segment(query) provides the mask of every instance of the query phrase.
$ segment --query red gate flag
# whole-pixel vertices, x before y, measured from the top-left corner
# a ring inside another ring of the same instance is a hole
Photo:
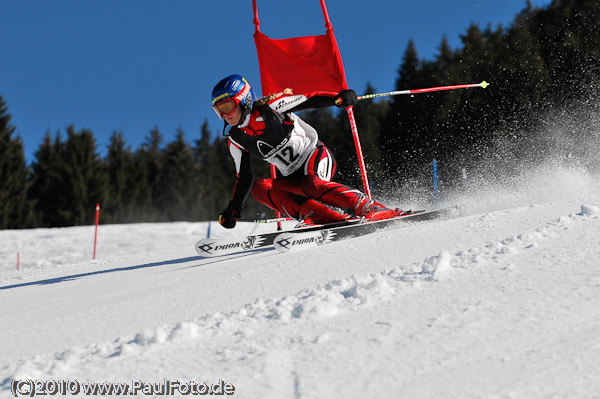
[[[260,24],[255,0],[253,0],[255,32],[254,36],[258,55],[263,95],[280,92],[286,88],[291,88],[295,94],[300,94],[318,91],[338,92],[348,88],[340,52],[323,2],[322,5],[326,20],[326,34],[322,35],[298,37],[282,39],[272,39],[260,32]]]
[[[317,91],[328,91],[336,93],[348,87],[340,52],[333,31],[324,0],[320,0],[325,22],[326,31],[325,35],[299,37],[283,39],[272,39],[261,33],[256,0],[253,1],[255,32],[254,36],[258,54],[263,96],[281,92],[288,87],[296,94],[304,94]],[[365,192],[370,199],[371,194],[356,124],[352,106],[346,108],[355,144]],[[272,176],[275,176],[275,168],[271,167]]]

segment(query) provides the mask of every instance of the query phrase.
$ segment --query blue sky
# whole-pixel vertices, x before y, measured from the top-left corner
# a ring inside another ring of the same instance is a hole
[[[237,73],[245,76],[260,96],[260,78],[253,36],[254,30],[252,0],[233,0],[226,2],[195,0],[159,1],[155,0],[100,1],[61,0],[1,0],[0,5],[0,55],[0,94],[8,104],[18,134],[24,142],[27,159],[31,162],[46,132],[65,132],[67,126],[73,124],[77,130],[87,128],[93,131],[101,154],[105,155],[110,137],[115,130],[122,130],[126,141],[135,150],[154,127],[158,126],[166,142],[172,141],[179,126],[183,129],[190,143],[199,137],[201,124],[207,119],[213,132],[220,131],[222,124],[210,108],[210,93],[215,83],[227,75]],[[378,91],[393,91],[398,68],[409,39],[414,39],[420,58],[432,60],[445,33],[453,49],[460,47],[460,37],[472,21],[484,28],[488,23],[508,25],[525,5],[527,0],[430,0],[412,1],[382,0],[369,3],[362,0],[328,0],[327,5],[344,63],[349,86],[361,94],[369,81]],[[258,0],[261,31],[272,38],[322,34],[325,30],[319,0]],[[550,0],[533,0],[534,6],[546,6]]]

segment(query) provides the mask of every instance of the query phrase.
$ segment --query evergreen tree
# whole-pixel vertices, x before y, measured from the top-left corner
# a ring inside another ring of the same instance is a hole
[[[427,121],[432,117],[427,101],[430,96],[425,94],[417,96],[395,96],[390,99],[390,108],[384,124],[384,128],[380,135],[380,147],[383,152],[384,165],[388,168],[390,174],[391,182],[396,182],[396,186],[399,190],[406,186],[414,173],[419,174],[423,169],[425,160],[432,158],[429,152],[431,132],[427,130]],[[396,90],[412,89],[426,87],[433,82],[433,67],[431,63],[421,63],[418,56],[413,40],[411,39],[404,54],[402,63],[398,71],[398,78],[396,82]]]
[[[196,141],[195,152],[198,166],[200,207],[199,205],[199,220],[214,220],[227,205],[230,199],[235,173],[233,166],[233,162],[229,154],[227,143],[222,138],[218,137],[213,140],[213,135],[210,130],[206,119],[201,127],[201,138]]]
[[[37,225],[41,227],[48,227],[65,225],[59,215],[57,210],[61,208],[62,204],[61,198],[62,192],[66,187],[65,176],[62,171],[60,159],[64,150],[64,144],[61,138],[60,132],[57,132],[55,140],[52,141],[51,133],[47,132],[42,143],[39,147],[35,154],[36,159],[31,166],[32,172],[32,182],[28,192],[28,197],[34,200],[34,204],[35,216],[37,221]]]
[[[380,146],[384,153],[383,155],[384,163],[391,174],[397,176],[405,172],[401,169],[405,162],[407,156],[410,156],[410,149],[406,147],[407,141],[407,136],[412,133],[406,131],[408,122],[408,118],[414,118],[415,112],[413,105],[410,98],[405,96],[395,96],[390,98],[390,102],[389,113],[385,122],[385,128],[380,135]],[[401,90],[412,88],[419,74],[420,63],[416,48],[413,40],[411,38],[405,51],[398,73],[398,78],[395,85],[395,90]]]
[[[32,185],[29,191],[30,196],[36,199],[36,209],[41,225],[51,227],[58,227],[88,224],[92,224],[94,220],[94,211],[96,203],[104,203],[106,198],[106,189],[107,175],[102,161],[96,151],[96,146],[92,132],[86,129],[76,132],[73,126],[68,126],[67,131],[67,141],[63,143],[58,133],[53,144],[49,132],[36,154],[36,161],[33,165]]]
[[[26,165],[23,145],[19,137],[12,137],[16,129],[10,124],[11,116],[8,112],[8,107],[0,95],[0,215],[0,229],[10,229],[30,227],[33,222],[31,215],[29,205],[26,196],[28,170]]]
[[[542,57],[553,83],[552,92],[554,101],[571,100],[573,96],[590,85],[597,83],[600,72],[600,50],[597,45],[600,40],[600,4],[596,1],[574,0],[556,0],[543,9],[530,10],[526,15],[530,31],[536,39],[541,49]]]
[[[441,166],[440,170],[448,172],[454,176],[458,176],[458,170],[482,153],[482,148],[486,146],[486,135],[491,124],[486,114],[485,97],[486,93],[479,92],[472,90],[462,90],[445,94],[446,101],[442,107],[452,110],[447,115],[447,120],[443,125],[445,130],[438,135],[440,149],[435,156]],[[480,82],[484,80],[492,81],[493,87],[500,86],[489,73],[495,69],[493,46],[489,39],[495,34],[502,36],[501,32],[493,31],[489,26],[483,33],[477,24],[471,24],[464,35],[460,35],[464,47],[457,52],[455,63],[450,67],[450,76],[457,82]],[[444,181],[449,182],[451,176],[444,176]]]
[[[57,210],[62,219],[61,226],[93,224],[94,220],[94,210],[97,203],[104,204],[106,197],[107,174],[104,165],[97,152],[95,140],[91,131],[83,128],[77,133],[72,125],[67,128],[67,139],[64,146],[64,151],[61,155],[60,167],[65,177],[63,190],[60,194],[62,200],[61,207]]]
[[[460,97],[456,92],[449,91],[444,93],[436,93],[430,97],[430,107],[432,114],[429,123],[431,127],[430,157],[441,161],[449,150],[445,147],[448,134],[454,130],[452,119],[458,109],[457,102]],[[461,82],[456,76],[455,67],[458,56],[457,51],[451,49],[446,36],[444,35],[438,49],[438,53],[435,60],[432,65],[432,70],[433,82],[435,86],[452,85]]]
[[[156,199],[160,194],[160,189],[159,182],[163,159],[161,154],[163,138],[158,127],[154,127],[144,142],[134,155],[133,181],[135,185],[132,189],[135,206],[135,212],[131,219],[132,222],[155,222],[160,220],[160,212]]]
[[[134,196],[137,183],[133,179],[134,170],[133,159],[133,154],[130,147],[125,144],[122,131],[117,132],[115,131],[111,137],[106,160],[108,177],[108,193],[106,205],[104,206],[103,219],[105,223],[122,223],[128,221],[131,216],[135,213],[134,208]]]
[[[437,82],[441,84],[452,84],[452,74],[451,70],[452,66],[456,61],[457,56],[456,51],[452,50],[450,46],[446,35],[444,35],[440,44],[438,48],[438,53],[436,57],[435,64],[435,74],[434,76]]]
[[[199,168],[192,149],[185,141],[183,129],[179,128],[177,132],[176,140],[166,146],[163,152],[163,158],[159,183],[160,191],[154,200],[161,212],[161,219],[166,221],[195,220],[199,217],[200,197],[200,179]]]

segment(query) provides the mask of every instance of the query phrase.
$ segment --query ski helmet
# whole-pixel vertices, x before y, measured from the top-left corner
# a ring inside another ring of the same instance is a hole
[[[217,104],[224,100],[229,98],[232,99],[235,105],[240,104],[242,112],[242,120],[251,112],[255,99],[254,94],[250,85],[244,77],[234,74],[223,79],[214,86],[212,93],[212,104],[219,117],[222,118],[221,112],[216,107]]]

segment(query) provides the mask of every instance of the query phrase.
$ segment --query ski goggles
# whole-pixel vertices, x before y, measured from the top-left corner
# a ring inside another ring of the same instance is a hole
[[[222,100],[217,103],[212,107],[215,111],[221,120],[224,117],[230,116],[235,110],[237,105],[233,99],[231,98],[227,98]]]

